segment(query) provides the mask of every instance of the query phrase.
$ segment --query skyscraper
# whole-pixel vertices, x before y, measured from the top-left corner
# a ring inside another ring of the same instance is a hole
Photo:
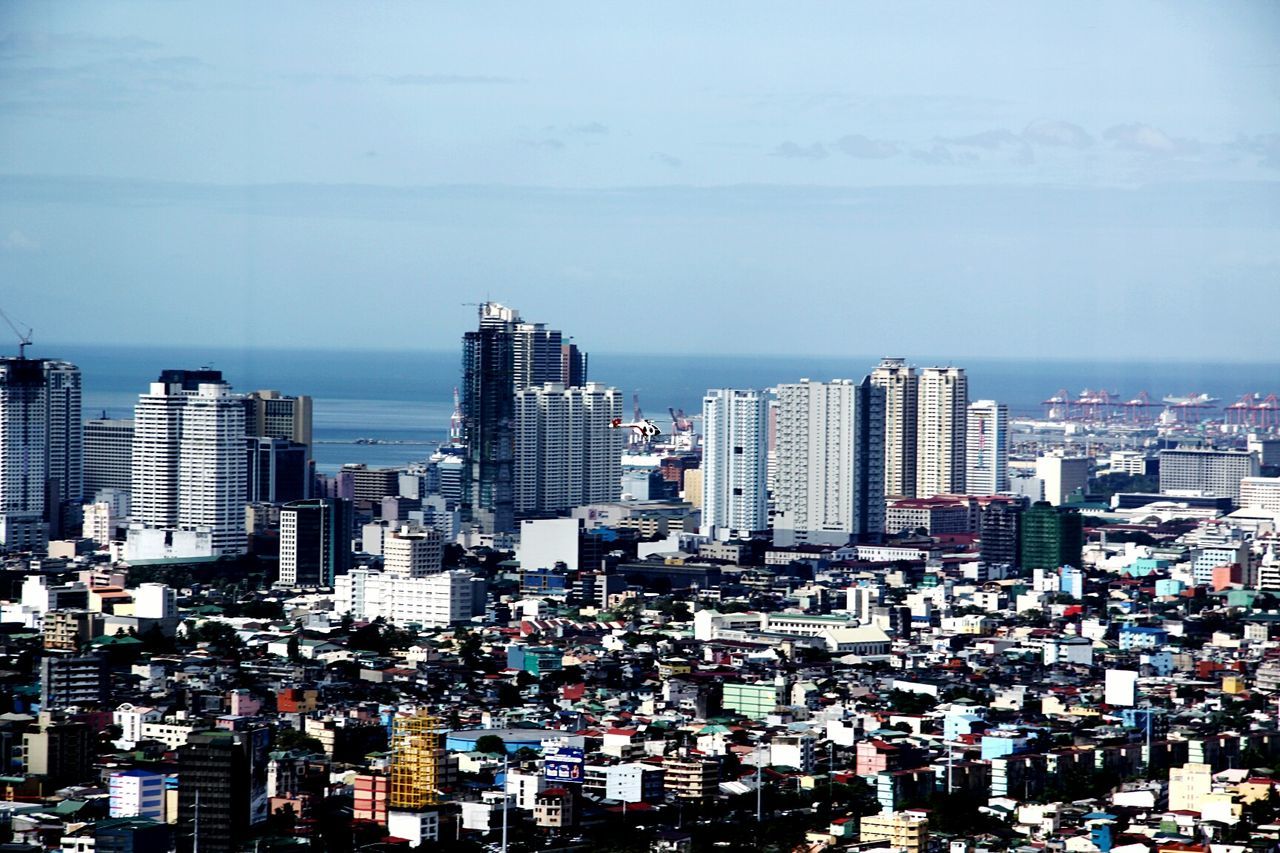
[[[967,412],[966,467],[965,483],[967,492],[976,495],[992,495],[1009,491],[1008,465],[1009,441],[1007,405],[990,400],[979,400],[970,405]]]
[[[239,554],[245,551],[246,456],[244,440],[244,405],[216,371],[165,371],[136,404],[133,461],[132,514],[134,521],[151,528],[211,531],[215,554]]]
[[[931,367],[920,370],[917,401],[916,430],[916,497],[928,497],[938,494],[964,493],[965,488],[966,440],[968,397],[967,378],[962,368]]]
[[[128,492],[131,488],[132,450],[134,430],[134,421],[127,419],[91,419],[83,423],[84,492],[86,501],[91,500],[103,489],[113,489]]]
[[[312,421],[313,400],[308,396],[288,396],[274,390],[259,390],[248,393],[243,397],[246,410],[246,435],[285,439],[312,447]]]
[[[515,393],[515,486],[514,507],[517,517],[562,512],[584,504],[617,500],[620,496],[621,459],[623,440],[621,431],[610,427],[610,421],[623,415],[621,393],[594,382],[582,387],[567,387],[559,383],[548,383],[541,386],[522,389]]]
[[[916,493],[916,459],[917,429],[916,424],[918,379],[915,369],[899,358],[885,358],[870,374],[872,384],[885,389],[884,470],[886,495],[913,497]]]
[[[352,508],[350,502],[335,497],[289,503],[280,510],[280,584],[287,587],[302,586],[333,587],[337,576],[346,573],[352,565]]]
[[[586,356],[574,347],[566,354],[562,332],[546,328],[545,324],[524,322],[516,310],[491,301],[479,305],[479,328],[463,335],[462,432],[467,451],[461,508],[463,520],[477,523],[487,531],[513,532],[515,528],[515,391],[576,378],[586,381]]]
[[[873,384],[869,377],[858,384],[849,379],[823,383],[802,379],[799,383],[778,385],[777,469],[774,496],[777,511],[774,542],[785,547],[798,541],[825,544],[844,544],[854,537],[874,537],[884,533],[884,388]]]
[[[767,456],[766,441],[768,397],[765,393],[753,390],[710,389],[703,400],[704,444],[702,498],[702,526],[705,531],[721,538],[744,536],[767,528]]]
[[[41,359],[5,358],[0,359],[0,546],[5,550],[43,552],[50,534],[63,537],[75,523],[83,495],[80,373],[77,367],[67,362]]]
[[[1022,567],[1029,570],[1040,569],[1051,570],[1066,566],[1081,567],[1081,558],[1084,539],[1082,518],[1077,510],[1054,506],[1046,502],[1037,502],[1021,514],[1020,544]]]

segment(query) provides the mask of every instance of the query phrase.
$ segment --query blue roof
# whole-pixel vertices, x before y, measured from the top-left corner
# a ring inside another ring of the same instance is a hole
[[[118,772],[112,775],[138,778],[145,777],[157,777],[165,775],[160,773],[135,768]]]

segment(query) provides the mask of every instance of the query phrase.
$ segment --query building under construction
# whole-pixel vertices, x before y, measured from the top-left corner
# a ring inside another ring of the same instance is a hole
[[[441,789],[446,783],[447,764],[444,743],[444,728],[441,720],[424,709],[411,713],[400,713],[392,721],[390,780],[390,807],[396,809],[419,810],[438,803]]]

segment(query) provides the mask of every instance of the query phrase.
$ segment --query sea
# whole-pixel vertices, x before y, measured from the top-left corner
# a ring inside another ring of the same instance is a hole
[[[456,351],[299,350],[66,344],[35,347],[29,355],[73,361],[82,369],[85,416],[130,418],[137,398],[164,368],[218,368],[236,390],[270,389],[314,397],[314,455],[319,471],[331,474],[347,462],[393,467],[426,458],[447,436],[454,391],[460,380],[460,354]],[[1168,395],[1209,394],[1225,405],[1247,394],[1280,392],[1280,364],[1044,359],[972,359],[955,362],[969,375],[970,399],[994,399],[1008,404],[1013,417],[1042,414],[1044,401],[1064,389],[1073,396],[1086,389],[1103,390],[1126,401],[1145,390],[1153,401]],[[628,396],[624,411],[630,416],[634,394],[645,415],[663,425],[670,407],[697,414],[707,388],[759,388],[805,379],[862,378],[879,360],[879,356],[785,356],[590,353],[589,378],[619,388]],[[911,357],[916,365],[949,365],[939,358]]]

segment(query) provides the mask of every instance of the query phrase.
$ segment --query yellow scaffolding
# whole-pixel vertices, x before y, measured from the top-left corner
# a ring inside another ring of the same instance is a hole
[[[441,720],[423,708],[414,713],[398,713],[392,723],[390,782],[390,807],[414,810],[437,804],[439,796],[438,786],[440,769],[445,755],[443,744],[444,727]]]

